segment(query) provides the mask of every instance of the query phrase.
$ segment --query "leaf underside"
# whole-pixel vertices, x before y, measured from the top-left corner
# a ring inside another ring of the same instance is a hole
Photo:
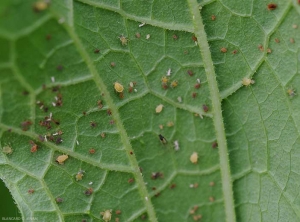
[[[198,221],[224,221],[228,212],[224,209],[228,201],[223,195],[221,174],[223,167],[220,163],[214,119],[215,115],[210,95],[218,93],[222,101],[222,110],[228,149],[234,202],[237,221],[300,221],[300,166],[299,162],[300,152],[300,100],[297,92],[300,88],[300,7],[296,1],[273,1],[278,6],[273,10],[268,10],[269,2],[258,0],[247,1],[219,0],[196,1],[172,0],[153,1],[81,0],[52,0],[48,8],[42,11],[33,10],[36,1],[6,0],[0,2],[0,119],[1,149],[12,147],[12,153],[0,152],[0,176],[10,190],[24,218],[34,217],[41,221],[104,221],[100,213],[112,208],[112,221],[157,221]],[[193,19],[191,7],[199,6],[209,44],[219,89],[212,93],[206,75],[210,74],[205,68],[208,62],[201,54],[193,33],[197,24]],[[242,86],[242,78],[252,78],[256,82],[249,87]],[[116,81],[124,87],[123,96],[114,89]],[[64,154],[69,156],[62,165],[55,159]],[[198,161],[195,165],[189,159],[195,151],[198,155]],[[77,180],[75,175],[84,170],[82,180]],[[162,80],[170,71],[166,88]],[[156,112],[156,106],[163,104],[162,112]],[[163,135],[167,142],[159,140],[159,134]],[[296,93],[291,96],[287,91],[293,89]],[[174,149],[176,140],[179,145],[179,150]],[[31,152],[34,145],[38,147],[36,152]],[[126,38],[122,45],[120,37]],[[202,108],[208,106],[208,112]]]

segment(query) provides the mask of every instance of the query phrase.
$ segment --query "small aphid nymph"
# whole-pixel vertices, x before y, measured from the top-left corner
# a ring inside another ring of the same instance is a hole
[[[117,82],[114,83],[114,89],[117,91],[115,92],[122,93],[124,89],[123,85]]]
[[[165,137],[160,134],[159,133],[159,137],[160,141],[164,144],[167,144],[167,139],[166,141]]]
[[[76,174],[75,179],[76,177],[76,181],[79,181],[83,179],[81,178],[85,175],[83,173],[85,172],[81,170]]]
[[[193,152],[193,153],[190,157],[190,161],[194,164],[196,164],[198,161],[198,156],[197,152]]]
[[[255,81],[249,78],[243,78],[242,83],[244,86],[248,86],[255,83]]]
[[[68,159],[68,155],[61,155],[57,157],[56,162],[57,162],[61,165],[63,165],[66,160]]]
[[[12,150],[11,146],[7,145],[3,147],[2,150],[3,153],[9,155],[13,153],[13,148]]]
[[[129,41],[128,38],[124,37],[126,36],[121,35],[119,38],[120,42],[121,42],[122,46],[127,45],[128,41]]]
[[[287,90],[287,92],[290,97],[294,97],[296,95],[296,91],[292,88],[291,88]]]
[[[105,222],[109,222],[111,220],[112,214],[112,209],[108,210],[104,210],[106,211],[99,213],[104,217],[102,218]]]
[[[162,77],[161,81],[163,84],[167,84],[169,80],[165,75],[164,77]]]
[[[176,80],[172,81],[171,86],[173,88],[177,87],[178,86],[178,82],[179,81]]]

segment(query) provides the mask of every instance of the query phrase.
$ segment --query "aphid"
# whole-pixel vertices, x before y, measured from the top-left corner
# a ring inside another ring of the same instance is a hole
[[[208,106],[204,104],[202,107],[204,112],[208,112],[209,110]]]
[[[101,51],[99,49],[95,49],[94,52],[96,54],[97,54]]]
[[[290,43],[295,43],[295,42],[294,38],[290,38]]]
[[[160,192],[159,192],[154,195],[156,197],[160,196]]]
[[[141,36],[141,34],[137,32],[135,35],[136,38],[140,38]]]
[[[130,151],[130,155],[133,155],[133,151]]]
[[[105,222],[109,222],[111,219],[112,213],[112,209],[108,210],[104,210],[106,211],[100,213],[103,217],[102,218]]]
[[[46,40],[49,40],[47,41],[51,40],[52,36],[51,34],[47,34],[46,36]]]
[[[170,67],[167,71],[167,72],[166,76],[170,76],[172,72],[171,73],[171,69]]]
[[[212,148],[217,148],[218,147],[218,143],[216,141],[212,143]]]
[[[152,190],[156,190],[156,187],[152,187]]]
[[[293,29],[297,29],[298,27],[298,25],[297,24],[293,24],[292,27]]]
[[[264,49],[263,45],[260,44],[258,47],[258,48],[262,53],[264,50]]]
[[[150,39],[151,35],[150,37],[150,34],[147,34],[146,36],[146,40]]]
[[[163,84],[167,84],[169,80],[165,75],[164,77],[162,77],[161,81]]]
[[[269,54],[273,51],[269,48],[267,50],[268,55]]]
[[[120,93],[119,94],[119,98],[122,99],[124,98],[124,93],[122,92]]]
[[[141,216],[141,220],[144,220],[148,217],[146,216],[148,215],[144,214],[142,215]]]
[[[167,126],[170,127],[174,126],[174,123],[171,121],[167,123]]]
[[[52,83],[56,82],[55,81],[55,77],[52,76],[51,79]]]
[[[129,178],[128,181],[129,185],[130,184],[134,182],[134,178]]]
[[[99,109],[102,109],[103,107],[102,100],[98,100],[97,103]]]
[[[193,76],[194,74],[192,70],[187,70],[187,74],[190,76]]]
[[[115,121],[114,120],[110,120],[110,122],[109,122],[111,125],[115,123]]]
[[[198,162],[198,156],[197,152],[193,152],[193,153],[190,157],[190,161],[195,164]]]
[[[274,10],[277,8],[277,4],[271,3],[267,5],[267,8],[269,11]]]
[[[63,66],[61,65],[59,65],[56,67],[57,71],[62,71],[63,70]]]
[[[160,113],[163,109],[163,105],[161,104],[159,104],[156,108],[156,110],[155,108],[156,113]]]
[[[167,144],[167,139],[166,141],[165,137],[160,134],[159,133],[159,137],[160,141],[164,144]]]
[[[200,83],[196,83],[194,86],[195,89],[199,89],[201,85]]]
[[[171,37],[175,40],[179,39],[177,38],[179,37],[175,34]]]
[[[168,89],[168,84],[166,83],[162,83],[162,87],[164,90]]]
[[[195,213],[198,209],[199,207],[197,205],[193,206],[194,207],[190,210],[190,214],[195,214]]]
[[[61,155],[57,157],[56,162],[57,162],[61,165],[63,165],[66,160],[68,159],[68,155]]]
[[[159,125],[159,127],[161,130],[165,127],[163,125]]]
[[[177,87],[178,86],[178,82],[179,81],[176,80],[172,81],[171,86],[173,88]]]
[[[244,86],[248,86],[255,83],[255,81],[249,78],[245,78],[247,77],[243,78],[242,83]]]
[[[99,135],[103,138],[107,137],[106,136],[106,134],[104,132]]]
[[[219,50],[223,53],[226,53],[227,52],[227,48],[223,47]]]
[[[277,38],[276,38],[273,40],[277,43],[279,43],[281,41]]]
[[[234,50],[233,49],[232,54],[237,54],[238,52],[238,50]]]
[[[114,88],[117,92],[122,93],[124,89],[123,85],[117,82],[114,83]]]
[[[175,140],[174,143],[174,150],[177,151],[180,149],[178,140]]]
[[[29,194],[33,194],[34,193],[34,189],[29,189],[28,192]]]
[[[81,178],[85,175],[83,173],[85,172],[81,170],[76,174],[75,179],[76,177],[76,181],[79,181],[83,179]]]
[[[294,97],[296,95],[296,91],[292,88],[291,88],[287,90],[287,92],[290,97]]]
[[[152,172],[151,177],[151,179],[155,180],[159,178],[164,178],[164,174],[160,172]]]
[[[215,198],[211,196],[210,195],[209,200],[210,202],[214,202],[215,200]]]
[[[32,124],[33,123],[29,120],[27,120],[21,123],[21,127],[23,131],[27,131]]]
[[[209,186],[212,186],[210,187],[215,186],[215,182],[211,181],[209,184]]]
[[[198,93],[194,92],[192,94],[192,98],[196,98],[197,94]]]
[[[59,197],[58,197],[54,200],[58,203],[62,203],[63,201],[63,199]]]
[[[174,189],[176,186],[176,184],[174,182],[172,185],[171,183],[170,189]]]
[[[13,153],[13,148],[12,150],[11,146],[7,145],[3,147],[2,150],[3,153],[9,155]]]
[[[88,188],[84,193],[86,196],[90,196],[93,192],[93,189],[92,188]]]
[[[107,113],[110,117],[112,114],[112,113],[110,109],[107,109]]]
[[[120,215],[122,213],[121,210],[117,210],[116,209],[115,214]]]
[[[212,15],[211,18],[212,21],[215,21],[216,20],[216,16],[214,15]]]
[[[93,121],[91,121],[90,124],[91,127],[93,128],[97,126],[97,123]]]
[[[40,1],[35,2],[33,6],[34,11],[38,12],[46,10],[48,7],[48,5],[46,1],[44,1],[40,0]]]
[[[110,65],[112,68],[116,66],[115,62],[111,62]]]
[[[195,42],[197,42],[197,38],[194,34],[192,37],[192,40]]]
[[[97,151],[93,148],[89,150],[90,155],[91,154],[93,154]]]
[[[128,41],[129,41],[128,38],[124,37],[126,36],[121,35],[119,38],[120,41],[123,46],[126,45],[127,45]]]
[[[193,218],[194,221],[198,221],[202,219],[202,215],[200,214],[198,215],[194,215]]]
[[[38,149],[37,143],[36,145],[31,139],[29,142],[31,145],[32,146],[30,151],[33,153],[37,151]]]
[[[120,222],[120,219],[119,218],[115,218],[115,222]]]

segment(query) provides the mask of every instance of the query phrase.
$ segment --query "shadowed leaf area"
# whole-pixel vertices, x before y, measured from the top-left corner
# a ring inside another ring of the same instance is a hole
[[[300,88],[300,3],[296,0],[285,1],[235,0],[146,0],[55,0],[49,1],[25,0],[1,0],[0,8],[0,177],[9,189],[25,221],[32,219],[36,221],[116,221],[155,222],[210,221],[300,221],[300,198],[299,194],[300,178],[300,99],[297,92]]]

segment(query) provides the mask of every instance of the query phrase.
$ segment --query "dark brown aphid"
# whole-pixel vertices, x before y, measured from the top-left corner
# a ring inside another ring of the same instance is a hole
[[[97,103],[99,109],[102,109],[103,107],[102,100],[98,100]]]
[[[160,192],[159,192],[154,195],[156,197],[160,196]]]
[[[21,93],[25,96],[29,94],[29,92],[25,90]]]
[[[128,181],[129,185],[130,184],[134,182],[134,178],[129,178]]]
[[[258,47],[258,48],[262,53],[264,50],[264,49],[263,45],[260,44]]]
[[[58,197],[54,200],[58,203],[62,203],[63,201],[63,199],[59,197]]]
[[[134,152],[130,151],[130,155],[133,155],[133,153]]]
[[[274,10],[277,8],[277,4],[271,3],[270,2],[267,6],[267,8],[269,11]]]
[[[151,179],[155,180],[159,178],[164,178],[164,174],[160,172],[152,172],[151,177]]]
[[[141,220],[144,220],[148,217],[146,216],[148,215],[144,214],[141,216]]]
[[[171,183],[170,189],[174,189],[176,186],[176,184],[174,182],[172,185]]]
[[[34,193],[34,189],[29,189],[28,192],[29,194],[33,194]]]
[[[88,188],[84,193],[86,196],[90,196],[93,192],[93,189],[92,188]]]
[[[195,42],[197,42],[197,38],[194,34],[192,37],[192,40]]]
[[[218,147],[218,143],[216,141],[212,143],[212,148],[217,148]]]
[[[233,50],[232,53],[233,54],[237,54],[239,52],[237,50]]]
[[[37,152],[38,148],[37,144],[35,144],[31,139],[29,142],[31,146],[31,150],[30,150],[32,153]]]
[[[119,98],[122,99],[124,98],[124,93],[122,92],[119,93]]]
[[[198,93],[194,92],[192,94],[192,98],[196,98],[197,94]]]
[[[101,51],[99,49],[95,49],[94,52],[96,54],[97,54]]]
[[[190,76],[193,76],[194,74],[192,70],[187,70],[187,74]]]
[[[212,15],[211,18],[212,21],[215,21],[216,20],[216,16],[214,15]]]
[[[152,187],[152,190],[156,190],[156,187]]]
[[[97,151],[93,148],[89,150],[90,155],[91,154],[93,154]]]
[[[204,104],[202,107],[204,112],[208,112],[209,110],[208,106]]]
[[[194,86],[195,89],[199,89],[201,85],[200,83],[196,83]]]
[[[110,109],[107,109],[107,113],[110,117],[112,114],[112,113]]]
[[[110,65],[111,67],[115,67],[116,66],[115,62],[111,62]]]
[[[162,83],[162,87],[164,90],[168,89],[168,84],[166,83]]]
[[[94,128],[98,125],[97,124],[95,121],[91,121],[90,124],[91,127]]]
[[[86,114],[85,110],[83,113],[84,117]]]
[[[167,141],[165,137],[160,134],[159,133],[159,138],[160,140],[163,144],[167,144]]]
[[[171,37],[175,40],[179,39],[177,38],[179,37],[175,34]]]
[[[27,120],[21,123],[21,127],[23,131],[27,131],[32,124],[33,123],[29,120]]]

